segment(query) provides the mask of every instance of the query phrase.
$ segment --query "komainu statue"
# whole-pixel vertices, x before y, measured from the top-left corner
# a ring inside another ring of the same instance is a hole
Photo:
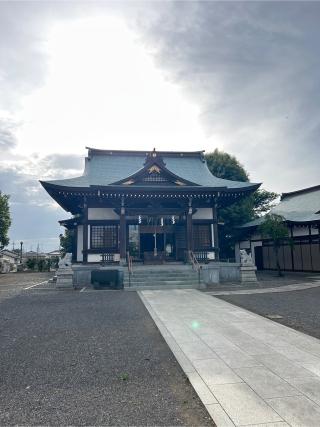
[[[250,266],[253,265],[253,262],[251,254],[248,254],[245,249],[240,249],[240,261],[241,265],[246,265]]]
[[[72,262],[72,253],[66,253],[64,257],[60,260],[58,265],[59,269],[71,268]]]

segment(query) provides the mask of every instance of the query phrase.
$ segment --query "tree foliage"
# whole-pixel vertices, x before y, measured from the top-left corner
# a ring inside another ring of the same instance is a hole
[[[235,242],[241,239],[242,231],[236,227],[254,219],[268,212],[273,205],[274,200],[278,197],[278,194],[262,189],[259,189],[251,195],[227,207],[220,209],[219,214],[219,232],[220,258],[234,258],[234,248]],[[227,179],[244,182],[249,181],[249,175],[240,162],[236,158],[236,157],[215,148],[214,152],[205,155],[208,167],[212,174],[219,178]]]
[[[249,176],[242,165],[236,158],[236,157],[222,151],[215,149],[214,152],[205,154],[206,159],[208,167],[212,174],[220,178],[238,181],[249,181]]]
[[[64,234],[60,234],[59,236],[60,240],[60,248],[61,256],[63,256],[67,253],[72,253],[73,251],[73,247],[74,231],[72,230],[65,229],[65,230]]]
[[[282,244],[284,240],[288,239],[289,235],[288,229],[285,224],[285,218],[280,215],[272,214],[267,214],[264,218],[263,222],[258,228],[258,232],[261,233],[262,237],[271,239],[275,251],[276,259],[276,263],[279,276],[283,275],[282,274],[280,266],[279,257],[279,248],[281,244]]]
[[[9,242],[8,231],[11,224],[11,220],[9,204],[9,195],[3,194],[0,190],[0,249],[2,249],[9,244]]]

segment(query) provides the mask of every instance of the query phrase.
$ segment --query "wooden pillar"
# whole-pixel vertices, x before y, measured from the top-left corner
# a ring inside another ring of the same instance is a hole
[[[193,236],[192,217],[192,198],[189,198],[188,208],[186,220],[186,228],[187,246],[188,258],[189,256],[190,251],[193,251]]]
[[[75,262],[77,261],[77,254],[78,236],[78,226],[76,222],[74,225],[73,232],[72,249],[72,261]]]
[[[120,221],[119,239],[120,259],[120,264],[125,264],[126,260],[126,218],[125,214],[124,197],[122,196],[121,200]]]
[[[86,197],[84,197],[83,212],[83,258],[83,262],[86,263],[87,263],[88,259],[88,252],[87,254],[88,248],[88,207]]]
[[[219,261],[220,256],[219,255],[219,245],[218,226],[218,213],[217,202],[215,201],[212,209],[213,219],[213,231],[214,239],[213,243],[215,251],[215,260],[218,261]]]

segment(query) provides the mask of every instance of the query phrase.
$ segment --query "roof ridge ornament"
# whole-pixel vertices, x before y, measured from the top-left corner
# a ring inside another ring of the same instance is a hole
[[[161,168],[161,167],[165,167],[166,165],[161,155],[157,152],[155,147],[152,152],[146,153],[146,158],[144,164],[145,167],[156,165]]]

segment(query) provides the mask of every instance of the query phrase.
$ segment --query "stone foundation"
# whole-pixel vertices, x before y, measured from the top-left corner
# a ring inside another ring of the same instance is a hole
[[[72,289],[73,287],[73,271],[71,267],[69,268],[59,268],[57,272],[56,287],[56,288],[65,289]]]
[[[257,270],[256,266],[252,265],[247,265],[249,266],[240,266],[240,279],[241,283],[248,283],[253,282],[251,283],[257,282],[256,271]]]

